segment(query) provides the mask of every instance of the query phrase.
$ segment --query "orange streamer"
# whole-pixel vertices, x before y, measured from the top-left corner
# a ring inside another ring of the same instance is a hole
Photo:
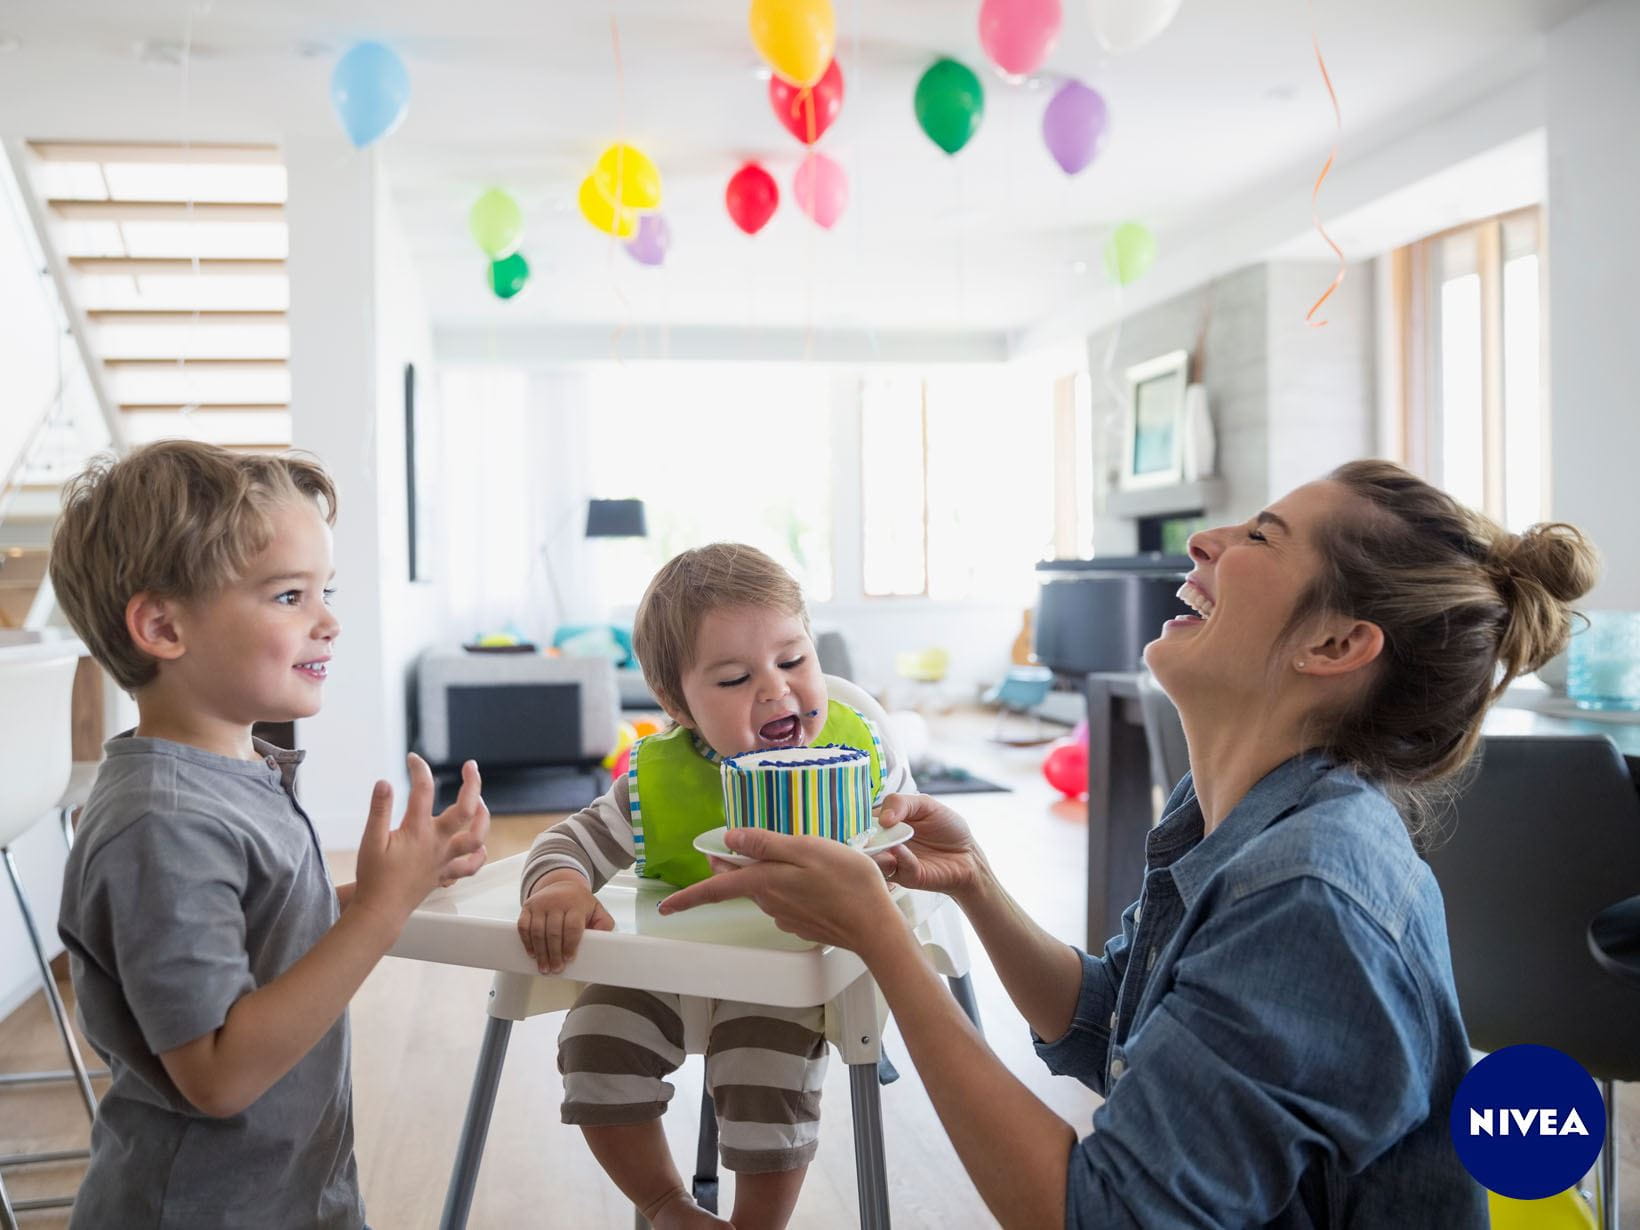
[[[1324,327],[1329,321],[1314,319],[1316,313],[1344,281],[1347,269],[1347,262],[1342,251],[1323,226],[1318,209],[1318,196],[1323,182],[1333,167],[1338,151],[1337,133],[1341,130],[1341,109],[1320,47],[1314,19],[1313,0],[1307,5],[1310,11],[1312,42],[1317,62],[1335,114],[1335,136],[1332,148],[1312,187],[1312,220],[1316,230],[1338,258],[1339,270],[1321,296],[1310,308],[1305,317],[1306,322],[1313,327]]]

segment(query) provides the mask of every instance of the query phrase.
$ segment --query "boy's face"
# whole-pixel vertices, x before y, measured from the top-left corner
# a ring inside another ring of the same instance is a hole
[[[691,718],[673,711],[673,718],[696,731],[721,757],[774,747],[810,745],[825,723],[828,694],[812,642],[799,617],[763,607],[731,607],[708,611],[697,630],[694,663],[682,674],[681,687]]]
[[[274,531],[269,546],[248,565],[244,577],[208,598],[181,603],[175,620],[185,652],[163,667],[166,674],[211,717],[247,725],[256,721],[286,721],[317,714],[332,646],[341,628],[329,605],[329,584],[333,576],[331,531],[312,502],[283,502],[270,511]]]

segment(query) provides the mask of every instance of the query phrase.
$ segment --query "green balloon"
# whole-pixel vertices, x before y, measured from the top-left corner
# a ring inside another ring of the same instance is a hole
[[[523,216],[519,205],[511,195],[497,187],[486,190],[474,203],[469,214],[470,233],[482,251],[494,261],[517,251],[523,236]]]
[[[530,276],[530,270],[527,262],[522,254],[515,252],[490,264],[488,274],[490,288],[497,297],[503,300],[511,299],[524,288]]]
[[[1104,263],[1107,274],[1119,285],[1127,286],[1147,273],[1156,258],[1156,243],[1153,235],[1145,226],[1136,222],[1125,222],[1116,227],[1104,249]]]
[[[934,63],[921,77],[916,88],[914,102],[917,120],[928,137],[948,154],[954,154],[964,147],[978,129],[984,110],[984,91],[978,76],[963,63],[943,57]]]

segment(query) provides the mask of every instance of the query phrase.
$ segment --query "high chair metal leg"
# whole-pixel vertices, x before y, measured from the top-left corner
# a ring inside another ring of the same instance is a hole
[[[709,1089],[703,1086],[697,1138],[697,1157],[691,1192],[697,1204],[711,1213],[718,1213],[719,1193],[718,1154],[718,1129],[713,1098]]]
[[[487,1021],[441,1222],[441,1230],[463,1230],[467,1221],[513,1022],[503,1017],[490,1016]]]
[[[0,1176],[0,1230],[18,1230],[18,1225],[4,1182],[3,1176]]]

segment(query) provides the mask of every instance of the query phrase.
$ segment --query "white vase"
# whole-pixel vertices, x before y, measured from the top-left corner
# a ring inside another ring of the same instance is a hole
[[[1209,409],[1204,384],[1192,383],[1185,390],[1183,413],[1182,468],[1184,481],[1195,481],[1214,475],[1216,467],[1216,438]]]

